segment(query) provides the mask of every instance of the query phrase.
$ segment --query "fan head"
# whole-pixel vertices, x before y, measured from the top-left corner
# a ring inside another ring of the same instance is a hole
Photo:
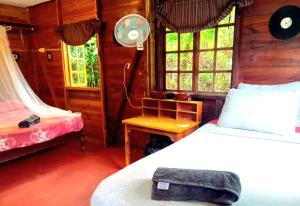
[[[131,14],[123,17],[116,23],[114,31],[115,39],[116,37],[117,42],[126,47],[137,47],[138,50],[143,50],[143,43],[145,42],[149,35],[150,31],[150,27],[147,21],[143,16],[136,14]]]

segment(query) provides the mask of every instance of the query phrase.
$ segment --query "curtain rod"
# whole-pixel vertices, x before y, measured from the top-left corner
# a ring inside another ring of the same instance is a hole
[[[4,26],[5,30],[7,31],[12,30],[12,27],[10,26]]]
[[[1,25],[6,29],[4,30],[9,31],[15,29],[27,30],[34,31],[35,30],[34,27],[27,27],[29,28],[18,26],[8,26],[4,24],[5,25]]]
[[[30,30],[32,31],[35,30],[36,26],[35,25],[27,24],[18,23],[10,22],[0,21],[0,25],[4,26],[6,30],[11,30],[15,28],[15,29]]]
[[[44,48],[38,48],[40,49],[32,50],[18,49],[11,49],[12,51],[17,52],[36,52],[43,53],[53,51],[60,51],[62,50],[58,49]]]

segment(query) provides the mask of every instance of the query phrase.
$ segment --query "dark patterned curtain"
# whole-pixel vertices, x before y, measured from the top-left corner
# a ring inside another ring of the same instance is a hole
[[[252,5],[254,0],[168,0],[155,6],[155,14],[159,22],[160,22],[166,27],[174,31],[182,33],[187,32],[197,32],[201,30],[215,26],[215,25],[229,14],[234,6],[240,7],[244,7]]]
[[[60,39],[62,40],[68,45],[76,46],[84,44],[97,32],[100,31],[102,25],[102,21],[97,19],[92,19],[90,20],[84,21],[76,23],[61,25],[63,26],[59,26],[57,32]]]

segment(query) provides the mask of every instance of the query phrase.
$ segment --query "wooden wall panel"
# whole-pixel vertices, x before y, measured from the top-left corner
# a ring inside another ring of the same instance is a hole
[[[123,67],[127,62],[131,62],[134,57],[135,52],[135,48],[127,48],[116,44],[113,39],[113,32],[116,22],[125,15],[132,13],[138,13],[144,15],[144,0],[117,0],[113,1],[107,0],[102,0],[102,17],[107,26],[106,26],[104,38],[104,56],[105,76],[107,100],[107,117],[108,115],[107,124],[109,137],[112,143],[119,144],[123,142],[123,134],[122,130],[117,134],[114,133],[120,124],[117,121],[118,114],[124,91],[123,84]],[[141,106],[141,99],[144,95],[146,89],[144,65],[145,56],[143,56],[138,66],[138,70],[137,75],[134,79],[132,90],[130,94],[130,99],[134,105]],[[122,119],[131,117],[142,114],[140,109],[133,109],[127,105],[121,105],[126,107]],[[127,75],[131,72],[127,71]]]
[[[31,37],[31,41],[34,46],[35,51],[40,48],[51,49],[56,49],[55,51],[51,51],[53,57],[52,61],[48,61],[46,53],[35,52],[35,56],[34,63],[36,65],[38,77],[38,84],[39,96],[48,104],[62,108],[65,108],[64,99],[64,78],[62,66],[62,55],[60,50],[60,46],[58,38],[55,32],[55,29],[57,25],[57,20],[56,5],[54,1],[50,1],[30,8],[29,12],[30,18],[32,24],[39,25],[36,31],[32,33]]]
[[[17,23],[29,23],[29,17],[28,12],[26,9],[18,7],[11,6],[0,4],[0,17],[1,21],[5,21]]]
[[[81,21],[86,20],[97,17],[97,9],[96,0],[75,0],[77,1],[71,0],[61,0],[61,2],[62,20],[63,24],[67,24]]]
[[[288,40],[278,40],[271,36],[268,29],[270,16],[278,9],[283,6],[290,5],[295,5],[300,7],[300,0],[267,0],[261,1],[254,1],[254,5],[242,10],[241,15],[242,20],[240,46],[240,82],[256,83],[261,84],[271,84],[291,82],[291,81],[300,80],[300,35]]]
[[[30,37],[30,33],[22,31],[23,32],[13,31],[9,31],[8,34],[9,41],[10,43],[11,50],[18,53],[20,57],[19,61],[17,62],[24,76],[28,82],[30,86],[34,89],[36,88],[35,85],[35,72],[33,68],[30,64],[31,54],[26,51],[31,48],[30,47],[29,41]],[[23,8],[5,5],[0,4],[0,21],[7,21],[17,23],[28,23],[29,21],[29,15],[27,10]]]
[[[29,10],[31,23],[38,25],[38,29],[32,36],[31,42],[34,43],[36,49],[40,48],[51,49],[56,51],[51,51],[53,55],[52,61],[48,61],[47,58],[46,53],[36,53],[36,58],[34,63],[38,69],[37,74],[39,83],[38,88],[40,96],[46,103],[62,108],[66,108],[75,112],[81,112],[85,125],[85,132],[88,140],[104,145],[104,135],[102,125],[105,117],[102,114],[102,108],[103,100],[100,91],[65,90],[62,50],[60,43],[55,31],[58,25],[58,19],[60,15],[60,11],[57,8],[56,1],[51,1],[30,8]],[[63,12],[62,21],[64,23],[69,23],[75,21],[80,21],[94,18],[96,14],[95,5],[95,1],[86,0],[78,1],[61,0],[62,14]],[[44,70],[40,68],[45,68],[45,72]]]
[[[77,111],[82,113],[82,116],[84,120],[85,126],[85,133],[87,137],[93,137],[88,140],[98,143],[104,144],[104,130],[102,129],[103,121],[105,121],[105,118],[102,113],[103,102],[102,95],[99,91],[85,91],[71,90],[67,90],[67,107],[73,111]]]

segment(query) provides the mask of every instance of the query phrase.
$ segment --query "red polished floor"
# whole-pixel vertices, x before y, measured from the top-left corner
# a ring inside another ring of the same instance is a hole
[[[123,148],[105,148],[101,149],[91,145],[87,145],[87,150],[83,153],[80,152],[78,143],[73,140],[55,148],[46,150],[20,159],[5,163],[0,165],[0,206],[85,206],[89,205],[89,200],[94,190],[102,179],[119,170],[124,166],[124,157]]]

